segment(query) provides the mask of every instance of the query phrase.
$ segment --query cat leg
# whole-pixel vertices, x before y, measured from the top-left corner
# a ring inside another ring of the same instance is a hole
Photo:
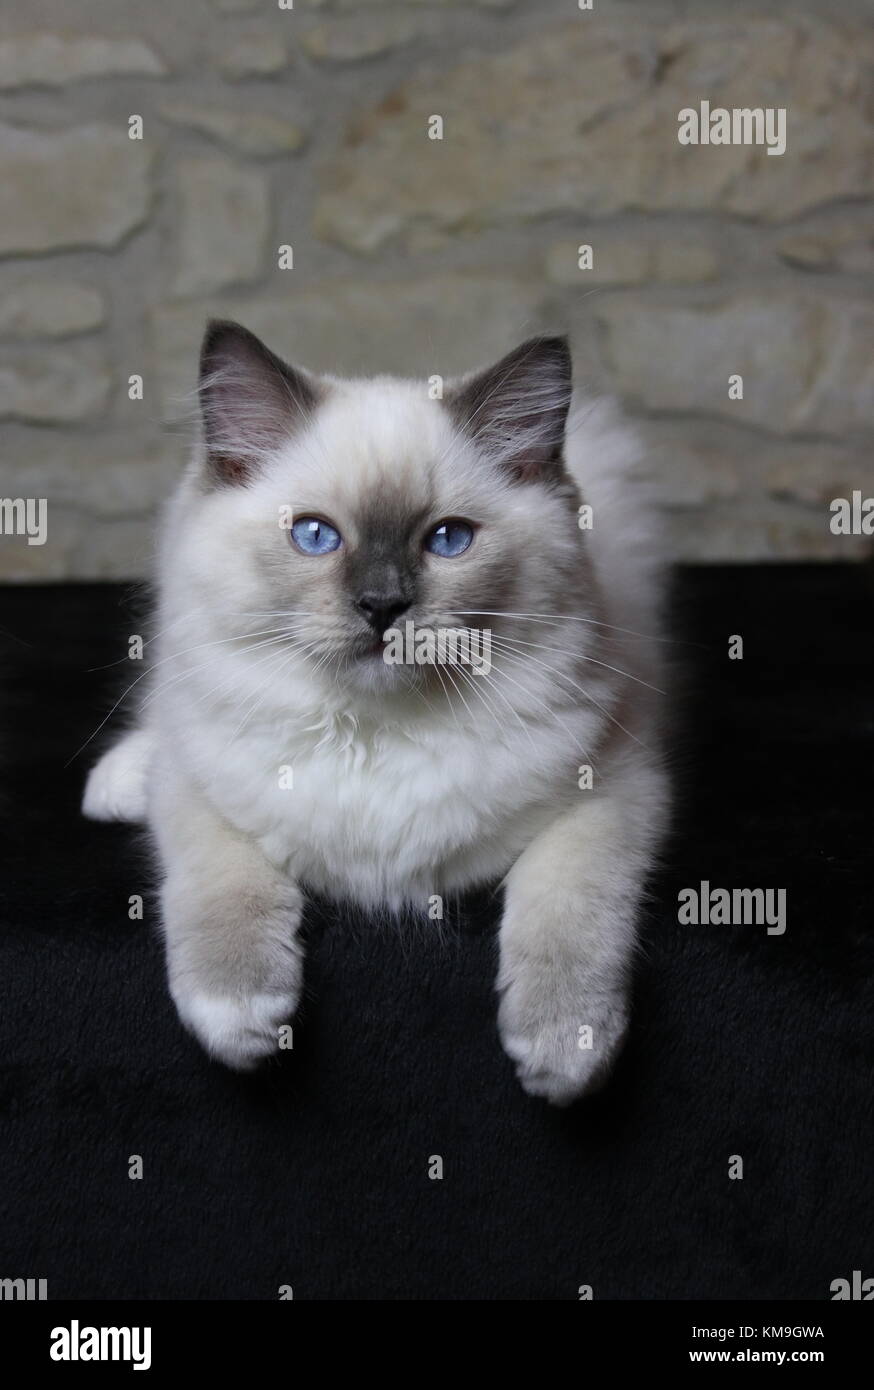
[[[581,804],[561,815],[525,849],[506,878],[504,912],[500,932],[499,1029],[504,1049],[515,1062],[520,1083],[527,1092],[561,1106],[602,1085],[624,1040],[628,1022],[628,987],[642,893],[667,818],[668,796],[665,775],[642,755],[629,757],[620,774],[602,791],[581,792]]]
[[[162,916],[170,991],[181,1021],[211,1055],[235,1070],[249,1070],[278,1049],[281,1026],[288,1022],[297,1007],[302,982],[303,950],[298,935],[303,905],[302,891],[274,868],[255,841],[235,830],[215,812],[199,791],[167,767],[156,780],[151,819],[165,875],[162,891]]]
[[[154,749],[153,737],[149,729],[136,729],[123,737],[104,754],[91,770],[86,781],[81,811],[87,818],[99,821],[121,821],[141,823],[147,819],[147,776]]]

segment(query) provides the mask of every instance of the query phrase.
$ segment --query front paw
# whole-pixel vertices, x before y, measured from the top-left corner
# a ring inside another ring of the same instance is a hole
[[[293,1016],[297,1003],[297,994],[264,992],[242,995],[211,994],[194,990],[182,990],[177,986],[171,990],[180,1020],[197,1038],[208,1054],[235,1071],[251,1071],[261,1062],[279,1050],[280,1030]]]
[[[528,960],[514,968],[503,965],[498,984],[501,997],[497,1022],[504,1050],[515,1063],[519,1082],[528,1094],[562,1107],[604,1086],[623,1043],[628,1027],[628,1009],[624,988],[604,988],[604,983],[587,980],[585,971],[552,963]]]

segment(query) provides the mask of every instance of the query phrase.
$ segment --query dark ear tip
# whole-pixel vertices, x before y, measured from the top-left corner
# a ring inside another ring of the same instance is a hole
[[[553,358],[556,363],[569,369],[571,365],[572,359],[569,338],[567,334],[558,335],[539,335],[529,340],[523,347],[526,352],[530,351],[534,355]]]
[[[235,321],[227,319],[212,318],[208,320],[201,345],[200,360],[202,369],[207,367],[218,349],[234,339],[238,341],[251,336],[248,331],[242,325]]]
[[[497,365],[511,368],[514,372],[520,370],[545,371],[570,382],[573,374],[571,349],[568,334],[543,334],[533,336],[523,342]]]

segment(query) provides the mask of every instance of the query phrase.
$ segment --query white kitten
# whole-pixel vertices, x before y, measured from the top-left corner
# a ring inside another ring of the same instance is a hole
[[[626,1030],[628,978],[643,887],[666,822],[669,796],[658,750],[660,568],[651,505],[638,469],[637,443],[602,403],[572,412],[570,359],[564,339],[532,339],[492,368],[449,385],[437,401],[423,384],[384,378],[356,382],[319,378],[285,364],[238,324],[213,323],[202,352],[203,439],[163,522],[159,576],[157,661],[138,729],[110,751],[90,774],[83,810],[97,819],[148,819],[164,869],[162,906],[170,988],[181,1018],[210,1052],[234,1068],[247,1068],[273,1052],[300,996],[303,956],[298,934],[306,888],[370,907],[429,909],[432,898],[503,878],[505,887],[498,982],[500,1035],[526,1090],[563,1105],[602,1082]],[[382,635],[411,622],[413,632],[466,629],[491,644],[490,666],[385,663]]]

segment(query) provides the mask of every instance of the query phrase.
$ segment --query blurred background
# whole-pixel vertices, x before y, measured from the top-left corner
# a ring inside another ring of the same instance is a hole
[[[866,0],[832,0],[832,4],[595,0],[591,11],[570,0],[301,0],[286,9],[276,0],[29,0],[25,8],[5,0],[0,55],[0,394],[2,497],[48,499],[48,543],[0,536],[0,579],[136,578],[149,573],[155,513],[182,465],[191,435],[197,347],[208,316],[237,317],[282,354],[319,370],[452,375],[497,357],[533,331],[570,330],[580,387],[617,394],[640,425],[660,476],[677,558],[704,561],[856,557],[867,538],[831,533],[829,501],[874,493],[874,301],[874,6]],[[677,113],[705,99],[714,107],[786,107],[787,152],[769,157],[766,146],[680,146]],[[742,400],[729,393],[732,375],[743,378]]]

